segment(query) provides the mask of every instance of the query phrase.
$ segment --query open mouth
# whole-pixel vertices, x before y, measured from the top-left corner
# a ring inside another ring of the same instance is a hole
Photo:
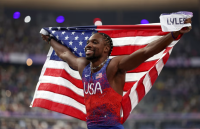
[[[86,50],[86,54],[90,54],[94,52],[91,50]]]

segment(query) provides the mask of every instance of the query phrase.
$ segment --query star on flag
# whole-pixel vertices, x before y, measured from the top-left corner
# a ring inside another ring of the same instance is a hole
[[[86,35],[85,40],[88,40],[89,37],[87,36]]]

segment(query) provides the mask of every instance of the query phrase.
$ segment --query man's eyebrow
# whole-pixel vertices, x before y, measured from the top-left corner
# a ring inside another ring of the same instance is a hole
[[[87,42],[92,41],[99,41],[97,39],[93,39],[89,40],[88,38]]]
[[[99,41],[96,39],[91,39],[94,41]]]

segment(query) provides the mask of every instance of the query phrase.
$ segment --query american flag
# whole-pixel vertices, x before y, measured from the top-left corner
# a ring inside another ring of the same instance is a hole
[[[60,59],[52,48],[50,48],[46,61],[42,69],[36,88],[33,100],[30,107],[39,107],[47,109],[68,115],[86,121],[86,110],[84,102],[84,98],[83,85],[79,73],[71,68],[68,64]],[[110,58],[121,55],[127,55],[132,53],[144,47],[149,43],[166,35],[169,32],[162,32],[160,25],[149,24],[151,25],[112,25],[92,26],[70,27],[56,27],[42,28],[43,32],[52,36],[60,43],[69,48],[76,56],[81,57],[85,57],[84,47],[85,47],[87,41],[91,35],[97,32],[108,34],[112,38],[113,42],[113,50],[111,54]],[[133,109],[149,91],[153,85],[156,79],[160,73],[164,65],[167,61],[174,45],[179,41],[177,40],[171,43],[166,49],[150,58],[136,68],[126,73],[126,82],[124,86],[123,98],[122,103],[122,111],[121,122],[124,123]]]
[[[100,73],[96,75],[96,79],[101,78],[102,78],[102,73]]]

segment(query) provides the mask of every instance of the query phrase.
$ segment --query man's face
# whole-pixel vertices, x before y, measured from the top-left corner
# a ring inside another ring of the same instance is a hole
[[[92,35],[87,42],[87,44],[85,48],[86,59],[89,60],[91,60],[101,57],[104,49],[105,43],[105,39],[104,41],[103,36],[97,33],[93,35]]]

